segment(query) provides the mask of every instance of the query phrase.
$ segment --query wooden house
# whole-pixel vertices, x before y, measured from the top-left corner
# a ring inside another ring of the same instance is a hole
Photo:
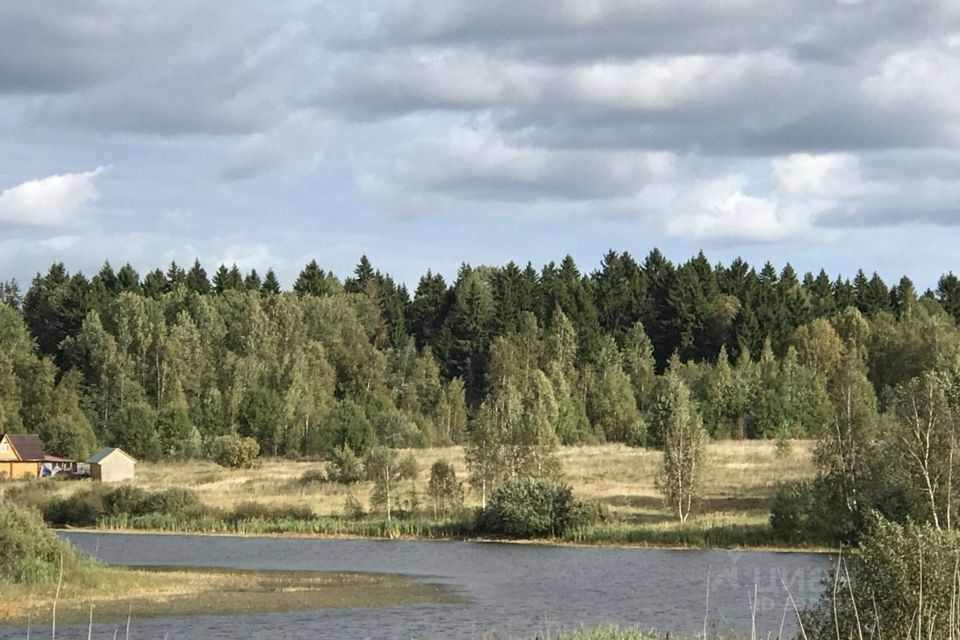
[[[90,476],[94,481],[107,482],[115,482],[134,479],[136,459],[120,449],[107,447],[100,450],[87,460],[90,467]]]
[[[36,434],[3,434],[0,438],[0,479],[12,480],[33,477],[40,477],[48,458],[44,452],[42,443]]]

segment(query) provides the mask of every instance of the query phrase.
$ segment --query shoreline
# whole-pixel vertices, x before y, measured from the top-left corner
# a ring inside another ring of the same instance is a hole
[[[91,615],[95,624],[121,622],[129,616],[140,619],[273,613],[346,608],[377,608],[423,604],[451,604],[464,601],[462,596],[445,586],[405,575],[378,572],[266,570],[157,565],[101,565],[85,567],[83,574],[63,583],[63,592],[55,596],[54,585],[0,585],[0,628],[11,628],[50,621],[53,603],[57,602],[57,623],[65,626],[86,625]],[[91,585],[103,590],[91,596]]]
[[[380,537],[345,534],[314,534],[295,532],[203,532],[142,529],[104,529],[93,527],[74,527],[70,528],[53,528],[58,533],[76,533],[118,535],[145,535],[260,538],[332,540],[349,540],[379,542],[400,541],[445,543],[462,542],[485,544],[501,544],[581,548],[601,548],[668,551],[726,551],[746,553],[771,553],[798,554],[803,553],[825,555],[835,553],[834,549],[821,546],[809,547],[795,547],[774,545],[768,546],[719,546],[652,543],[580,542],[555,539],[508,539],[473,537],[422,537],[403,535],[392,537]]]

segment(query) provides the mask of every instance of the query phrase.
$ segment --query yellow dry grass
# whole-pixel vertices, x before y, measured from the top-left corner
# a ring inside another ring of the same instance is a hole
[[[342,514],[346,497],[351,494],[366,505],[371,485],[363,483],[349,487],[332,483],[301,483],[303,473],[325,469],[325,462],[264,459],[255,468],[236,470],[225,469],[206,461],[139,463],[134,484],[148,490],[160,490],[176,486],[193,488],[207,505],[229,509],[243,502],[254,501],[276,506],[307,506],[319,515]],[[759,524],[767,521],[772,498],[780,484],[810,477],[814,474],[812,441],[793,441],[787,455],[779,455],[772,441],[720,441],[708,444],[702,499],[696,518],[715,524]],[[557,451],[567,480],[578,497],[602,501],[617,516],[629,523],[647,526],[670,526],[674,518],[664,504],[654,485],[662,454],[656,451],[614,444],[564,448]],[[412,449],[421,471],[417,486],[423,502],[430,466],[441,458],[453,464],[460,479],[467,478],[463,447]],[[468,490],[466,506],[477,506],[480,497]],[[72,491],[87,483],[64,483],[62,491]]]

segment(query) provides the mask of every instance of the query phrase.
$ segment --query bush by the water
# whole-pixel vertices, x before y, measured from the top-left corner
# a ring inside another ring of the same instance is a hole
[[[241,468],[250,467],[260,454],[260,445],[255,439],[248,437],[241,437],[233,435],[223,435],[214,440],[211,451],[211,457],[213,461],[222,466],[232,468]]]
[[[44,505],[38,505],[42,510],[45,520],[54,526],[94,526],[101,517],[122,515],[139,516],[150,514],[159,514],[176,517],[190,517],[202,514],[206,509],[195,492],[189,489],[176,487],[157,492],[151,492],[129,485],[121,485],[115,488],[107,488],[102,485],[95,485],[87,490],[79,491],[68,497],[56,498]]]
[[[0,581],[8,581],[16,583],[30,583],[51,581],[57,578],[61,560],[68,567],[74,565],[77,559],[73,549],[61,541],[44,523],[36,512],[15,503],[5,497],[0,496]]]
[[[542,480],[522,479],[507,483],[495,491],[487,507],[478,509],[475,516],[475,526],[477,533],[521,538],[558,537],[583,524],[578,518],[586,513],[578,505],[569,486]]]
[[[107,512],[104,502],[104,492],[98,488],[93,488],[88,490],[78,492],[67,497],[57,497],[47,504],[43,510],[43,517],[49,523],[55,526],[94,526],[99,518]]]
[[[301,520],[305,521],[315,519],[316,515],[309,507],[297,506],[281,506],[275,507],[256,502],[244,502],[237,505],[225,519],[229,522],[237,522],[247,520],[279,521],[284,520]]]
[[[825,591],[819,603],[804,613],[804,625],[809,640],[835,640],[839,638],[922,638],[926,640],[949,640],[960,635],[960,532],[915,524],[899,525],[874,516],[858,547],[847,560],[842,560],[825,582]]]

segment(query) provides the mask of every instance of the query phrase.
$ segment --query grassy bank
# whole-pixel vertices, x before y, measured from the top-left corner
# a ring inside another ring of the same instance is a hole
[[[57,606],[57,625],[86,624],[92,606],[95,623],[123,621],[130,615],[134,618],[169,617],[197,615],[262,613],[333,608],[381,607],[423,603],[456,602],[458,598],[440,587],[411,581],[401,576],[321,572],[286,572],[185,569],[172,568],[142,569],[90,566],[64,580]],[[49,626],[57,587],[56,582],[40,585],[0,584],[0,624],[25,626],[28,622],[35,628]]]
[[[812,442],[794,441],[785,456],[769,441],[725,441],[708,444],[703,498],[693,516],[682,526],[666,507],[653,484],[661,461],[659,452],[616,445],[562,448],[558,453],[566,478],[578,498],[602,503],[612,516],[606,522],[568,533],[566,541],[583,544],[736,547],[780,547],[773,538],[768,524],[773,497],[779,485],[813,476]],[[370,484],[345,485],[304,481],[304,477],[323,469],[324,462],[264,460],[254,469],[228,470],[205,461],[140,464],[134,485],[152,492],[184,486],[195,491],[204,504],[225,512],[252,501],[276,510],[301,508],[316,515],[312,518],[181,518],[152,514],[136,517],[120,516],[101,519],[100,526],[106,529],[176,531],[201,533],[290,534],[392,538],[458,538],[471,536],[468,516],[444,521],[433,519],[426,491],[427,472],[435,460],[452,462],[461,481],[468,476],[462,447],[411,450],[421,469],[420,479],[401,488],[402,497],[415,490],[420,499],[420,512],[410,519],[387,522],[375,513],[360,521],[342,516],[348,497],[354,498],[369,511]],[[54,491],[62,496],[87,488],[89,483],[56,483]],[[466,510],[479,505],[479,495],[467,490]]]
[[[543,636],[544,640],[703,640],[700,635],[694,637],[678,636],[668,633],[661,633],[654,631],[645,631],[632,627],[606,626],[602,627],[578,629],[573,631],[559,632]],[[747,640],[734,635],[722,634],[712,635],[708,634],[708,639],[713,640]],[[779,636],[765,636],[769,640],[779,640]],[[542,639],[539,635],[537,640]]]

